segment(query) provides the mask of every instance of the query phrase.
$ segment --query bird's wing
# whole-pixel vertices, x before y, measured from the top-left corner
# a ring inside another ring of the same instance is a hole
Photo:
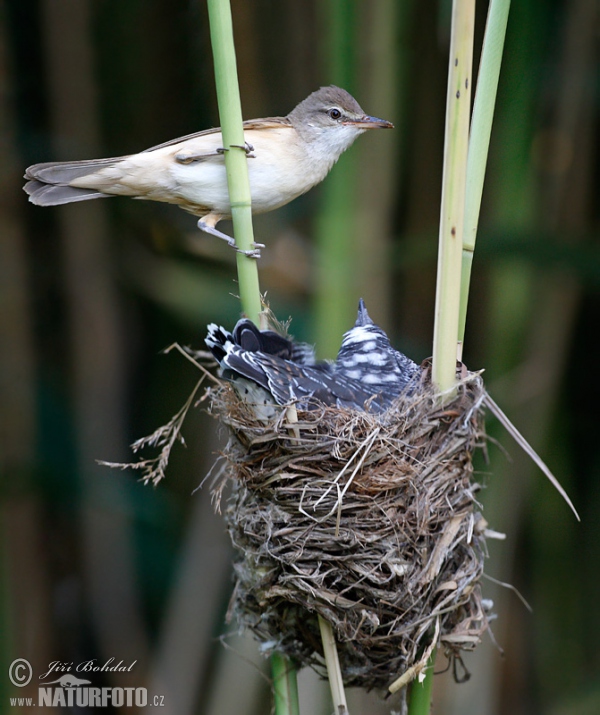
[[[378,390],[365,389],[365,385],[360,381],[345,377],[327,369],[303,367],[304,376],[312,383],[310,395],[320,401],[330,405],[336,405],[340,407],[350,407],[355,409],[364,410],[367,402],[371,409],[382,410],[392,402],[382,391]]]
[[[71,181],[86,176],[99,170],[119,163],[135,155],[130,154],[117,157],[75,161],[38,163],[27,168],[24,177],[29,180],[61,186],[68,186]],[[142,151],[141,155],[221,132],[220,128],[217,127],[194,133],[165,142]],[[286,117],[274,117],[244,121],[244,129],[249,131],[258,129],[275,128],[292,125]],[[223,161],[223,155],[212,147],[204,154],[200,151],[193,151],[187,155],[181,151],[182,161],[190,161],[189,157],[192,153],[195,161],[204,158],[217,158]]]
[[[269,117],[265,118],[247,120],[243,122],[243,126],[244,130],[259,130],[284,127],[291,127],[292,125],[290,121],[287,117]]]
[[[199,138],[205,136],[221,132],[221,127],[214,127],[177,138],[149,148],[141,153],[148,153]],[[277,128],[283,126],[291,126],[290,121],[285,117],[271,117],[269,118],[248,120],[243,123],[244,130],[251,130],[271,128]],[[208,156],[213,156],[216,154],[212,153]],[[222,153],[218,155],[222,157]]]
[[[306,400],[314,399],[326,405],[332,405],[363,410],[367,401],[371,408],[379,410],[389,406],[390,400],[384,395],[365,388],[361,382],[333,372],[328,364],[313,366],[301,366],[291,363],[294,368],[285,371],[283,375],[276,371],[265,371],[269,380],[269,386],[270,390],[280,404],[294,400],[299,401],[302,406],[306,407]]]
[[[371,398],[371,406],[382,410],[390,401],[381,396],[375,397],[373,391],[365,390],[361,382],[332,372],[328,364],[313,366],[304,366],[263,353],[247,352],[234,347],[230,349],[222,362],[222,366],[256,383],[271,393],[278,404],[284,405],[291,401],[297,401],[306,407],[306,401],[313,398],[327,405],[335,405],[364,409],[365,402]]]
[[[248,352],[234,346],[228,345],[226,354],[221,362],[221,366],[226,376],[228,371],[230,371],[251,380],[265,389],[269,391],[269,381],[265,370],[269,368],[265,363],[268,357],[257,353]],[[280,404],[285,404],[289,399],[289,397],[283,400]],[[280,401],[275,398],[278,403]]]

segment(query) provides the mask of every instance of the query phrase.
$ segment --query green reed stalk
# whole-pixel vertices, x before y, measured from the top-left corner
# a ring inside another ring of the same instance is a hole
[[[243,148],[245,142],[234,45],[230,0],[208,0],[208,8],[218,102],[226,164],[227,177],[236,245],[243,250],[252,249],[254,241],[252,221],[250,188],[246,153]],[[275,696],[275,715],[299,715],[296,670],[289,659],[279,654],[273,654],[272,662]],[[243,312],[256,324],[260,325],[261,305],[257,264],[256,259],[237,253],[237,263],[240,297]]]
[[[458,340],[462,347],[464,339],[470,281],[485,174],[501,64],[510,6],[510,0],[491,0],[489,7],[475,96],[468,149],[465,209],[462,258],[460,307]]]
[[[324,358],[334,358],[339,348],[339,338],[354,318],[357,300],[356,292],[357,256],[354,243],[355,229],[355,195],[357,184],[357,158],[355,152],[346,152],[323,185],[321,206],[315,221],[316,250],[314,303],[315,317],[315,340],[320,356]],[[332,82],[352,93],[355,89],[357,42],[357,0],[327,0],[318,5],[322,29],[322,58],[325,75]]]
[[[275,715],[300,715],[298,694],[297,675],[295,667],[291,663],[290,659],[275,652],[271,659],[273,686],[274,691]]]
[[[433,682],[433,676],[435,657],[435,650],[430,657],[427,664],[425,678],[422,683],[415,679],[410,686],[410,692],[408,702],[408,715],[429,715],[431,706],[431,698]]]
[[[450,395],[455,381],[461,281],[461,264],[464,226],[465,188],[469,126],[475,4],[475,0],[454,0],[453,4],[446,114],[444,159],[437,277],[432,370],[433,380],[441,392]]]
[[[465,193],[470,107],[475,9],[475,0],[454,0],[452,14],[451,37],[447,94],[442,192],[433,348],[432,379],[446,400],[450,397],[455,383],[461,282],[461,263],[464,225]],[[429,715],[433,677],[434,653],[429,659],[425,680],[420,684],[414,682],[410,692],[409,715]]]
[[[242,115],[236,63],[231,11],[229,0],[208,0],[208,9],[218,103],[221,125],[229,192],[236,245],[242,250],[251,250],[254,242],[251,207],[251,197],[246,153],[243,148],[245,142],[243,130]],[[237,264],[240,298],[243,312],[258,326],[261,307],[257,263],[256,259],[237,253]]]

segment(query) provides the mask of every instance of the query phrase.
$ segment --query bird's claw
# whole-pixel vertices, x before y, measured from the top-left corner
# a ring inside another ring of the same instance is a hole
[[[254,152],[254,146],[245,141],[244,145],[232,144],[229,146],[242,149],[246,154],[247,158],[256,158],[256,155],[252,152]],[[219,154],[225,154],[225,152],[229,151],[229,148],[220,147],[215,150]]]
[[[239,248],[233,244],[237,252],[242,254],[250,258],[258,259],[262,257],[261,256],[260,249],[265,247],[265,245],[260,243],[252,242],[252,249],[248,250],[244,250]]]
[[[257,259],[261,257],[260,249],[265,247],[264,244],[253,242],[250,250],[246,250],[238,248],[233,237],[223,233],[209,224],[205,223],[203,219],[200,219],[197,224],[199,229],[204,232],[215,236],[227,242],[229,246],[238,252],[243,254],[251,258]]]
[[[242,149],[246,154],[247,158],[256,158],[256,155],[252,152],[254,152],[254,146],[250,144],[247,142],[245,142],[244,145],[238,145],[232,144],[231,146]]]

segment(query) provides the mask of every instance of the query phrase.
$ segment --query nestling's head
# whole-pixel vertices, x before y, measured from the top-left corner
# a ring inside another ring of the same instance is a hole
[[[393,124],[385,120],[367,115],[353,97],[343,89],[332,85],[318,89],[301,102],[288,114],[288,118],[294,127],[306,142],[315,143],[323,150],[327,150],[335,156],[334,162],[343,151],[349,147],[358,136],[368,129],[381,128],[393,128]]]

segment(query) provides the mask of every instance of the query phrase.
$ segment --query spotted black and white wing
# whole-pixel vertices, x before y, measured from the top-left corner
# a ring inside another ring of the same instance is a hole
[[[242,320],[237,323],[232,333],[215,324],[209,325],[206,343],[219,363],[224,377],[231,380],[241,397],[255,408],[257,416],[261,419],[268,419],[277,413],[276,407],[294,402],[302,409],[308,409],[318,401],[326,405],[380,411],[390,406],[396,397],[409,389],[418,374],[418,368],[415,363],[392,347],[385,332],[371,321],[361,298],[356,325],[345,334],[335,363],[316,363],[313,349],[305,344],[294,342],[272,331],[260,331],[251,321]]]
[[[406,356],[393,348],[386,333],[374,323],[368,314],[363,299],[359,303],[357,319],[354,327],[343,336],[342,344],[335,362],[335,373],[362,383],[365,389],[391,400],[408,390],[419,374],[419,367]]]
[[[364,409],[368,401],[372,409],[381,410],[388,406],[390,402],[386,397],[374,397],[372,391],[364,388],[361,382],[349,378],[332,370],[328,364],[305,366],[271,355],[259,352],[249,352],[230,344],[221,365],[225,376],[229,376],[235,384],[240,377],[250,381],[272,396],[274,402],[283,405],[294,402],[302,409],[310,408],[315,400],[326,405]]]
[[[271,330],[260,331],[250,320],[239,320],[232,332],[213,323],[209,325],[205,342],[220,365],[222,377],[230,380],[241,398],[252,406],[258,419],[269,420],[278,413],[280,406],[296,399],[295,394],[304,397],[310,396],[316,391],[323,391],[323,385],[308,377],[297,383],[298,371],[293,367],[311,365],[321,374],[331,371],[330,363],[321,363],[317,366],[313,347],[307,344],[294,342]]]

